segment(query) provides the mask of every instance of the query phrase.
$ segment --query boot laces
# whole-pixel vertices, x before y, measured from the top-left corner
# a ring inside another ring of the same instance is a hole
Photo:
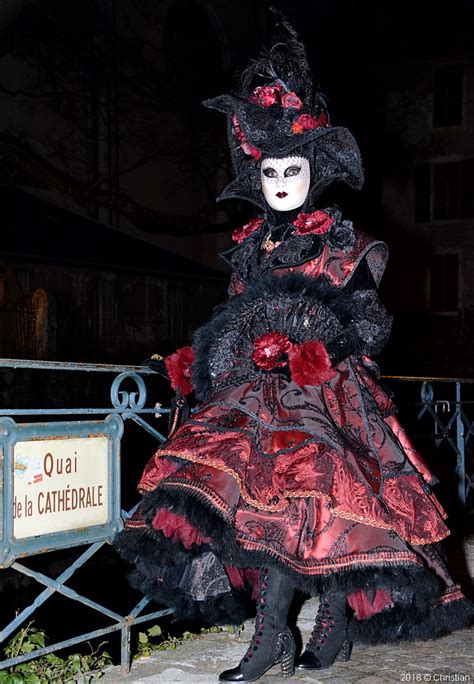
[[[331,613],[330,605],[327,601],[322,601],[319,607],[316,615],[315,622],[309,642],[316,650],[320,650],[321,648],[326,642],[329,636],[334,629],[335,625],[335,620]]]
[[[246,662],[251,658],[258,649],[261,644],[261,638],[264,632],[266,624],[266,618],[263,611],[265,610],[266,602],[266,591],[268,587],[268,572],[267,570],[262,578],[260,586],[259,600],[258,600],[256,617],[254,633],[251,640],[248,650],[244,656],[243,661]]]

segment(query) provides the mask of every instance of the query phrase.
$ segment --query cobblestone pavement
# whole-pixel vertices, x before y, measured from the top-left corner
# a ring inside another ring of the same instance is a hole
[[[353,652],[350,662],[336,664],[322,672],[296,673],[290,680],[282,678],[278,668],[273,668],[258,681],[262,684],[298,683],[365,684],[380,684],[395,682],[474,682],[474,628],[459,631],[434,641],[365,647],[359,645]],[[120,668],[109,668],[99,682],[125,682],[137,684],[216,684],[220,672],[239,663],[253,632],[253,623],[248,622],[239,636],[228,632],[207,634],[197,639],[185,642],[174,651],[158,652],[149,658],[135,661],[127,678],[120,677]],[[310,635],[317,606],[317,598],[304,603],[297,622],[303,641]]]

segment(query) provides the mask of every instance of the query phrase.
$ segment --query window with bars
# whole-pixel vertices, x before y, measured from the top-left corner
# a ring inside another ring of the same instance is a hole
[[[439,127],[461,125],[463,116],[463,92],[464,70],[462,64],[453,64],[441,67],[435,70],[434,74],[433,95],[433,127]]]
[[[474,218],[474,158],[460,161],[429,164],[420,164],[415,167],[415,222],[437,221]]]

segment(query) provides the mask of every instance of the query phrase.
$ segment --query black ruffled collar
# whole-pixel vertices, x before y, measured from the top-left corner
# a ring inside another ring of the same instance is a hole
[[[291,212],[283,212],[267,211],[262,225],[238,245],[220,254],[221,258],[245,281],[256,271],[265,272],[282,268],[294,267],[316,258],[321,254],[325,244],[335,248],[344,249],[350,249],[356,240],[352,222],[342,219],[342,214],[338,207],[332,207],[321,210],[334,220],[329,230],[321,235],[310,232],[303,234],[297,234],[294,222],[301,212],[302,208]]]

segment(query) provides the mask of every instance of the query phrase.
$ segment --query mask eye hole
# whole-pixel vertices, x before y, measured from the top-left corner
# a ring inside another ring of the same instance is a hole
[[[268,168],[263,169],[263,173],[266,177],[271,178],[275,178],[278,176],[277,172],[274,168],[270,167],[266,167]]]
[[[285,169],[284,176],[287,177],[292,177],[296,176],[300,173],[301,169],[301,167],[296,165],[293,165]]]

